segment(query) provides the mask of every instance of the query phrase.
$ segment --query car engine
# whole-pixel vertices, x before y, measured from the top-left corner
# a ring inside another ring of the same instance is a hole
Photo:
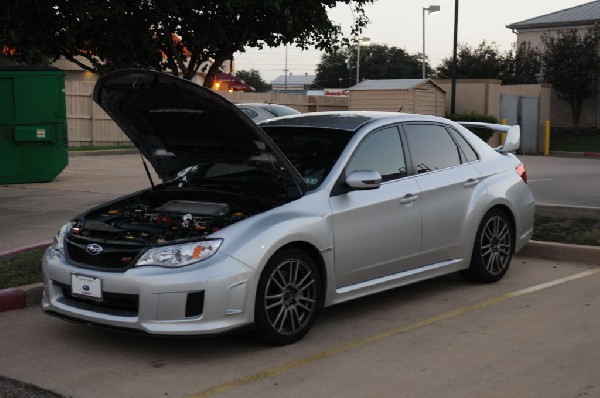
[[[158,244],[175,240],[202,237],[217,231],[227,226],[244,219],[253,214],[241,209],[234,209],[229,204],[216,202],[189,200],[169,200],[156,206],[149,202],[137,200],[130,200],[123,202],[118,202],[88,214],[85,218],[77,220],[73,226],[72,233],[82,237],[115,241],[124,241],[140,244]]]

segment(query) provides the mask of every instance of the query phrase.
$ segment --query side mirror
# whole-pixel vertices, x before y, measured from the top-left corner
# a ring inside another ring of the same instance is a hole
[[[356,170],[349,175],[345,180],[347,185],[353,189],[362,190],[376,189],[380,187],[382,180],[382,178],[378,171],[371,170]]]

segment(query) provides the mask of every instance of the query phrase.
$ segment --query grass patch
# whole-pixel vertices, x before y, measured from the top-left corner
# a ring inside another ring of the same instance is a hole
[[[581,245],[600,246],[600,220],[583,218],[577,218],[573,219],[536,216],[533,239],[539,241],[555,242]],[[0,289],[22,286],[42,281],[41,260],[45,247],[21,253],[4,261],[0,261]]]
[[[600,246],[600,220],[583,218],[554,218],[550,217],[536,216],[534,232],[532,240],[543,241],[583,245]]]
[[[550,141],[550,150],[553,151],[580,152],[600,152],[600,130],[593,129],[589,130],[582,130],[578,133],[576,133],[571,130],[562,130],[562,129],[552,133]]]
[[[21,286],[41,282],[42,278],[41,260],[45,247],[24,252],[16,255],[4,261],[0,262],[0,289]]]
[[[135,146],[131,145],[123,145],[121,146],[91,146],[69,147],[68,150],[71,151],[100,151],[104,150],[125,149],[136,149]]]

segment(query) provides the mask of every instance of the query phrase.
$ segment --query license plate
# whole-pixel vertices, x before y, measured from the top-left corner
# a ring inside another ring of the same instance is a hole
[[[96,301],[102,301],[101,279],[99,278],[84,275],[76,274],[71,274],[71,292],[73,296],[77,297],[91,300]]]

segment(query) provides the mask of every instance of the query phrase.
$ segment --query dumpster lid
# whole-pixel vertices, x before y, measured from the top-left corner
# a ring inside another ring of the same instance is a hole
[[[62,71],[62,70],[52,66],[44,65],[0,65],[0,71]]]

